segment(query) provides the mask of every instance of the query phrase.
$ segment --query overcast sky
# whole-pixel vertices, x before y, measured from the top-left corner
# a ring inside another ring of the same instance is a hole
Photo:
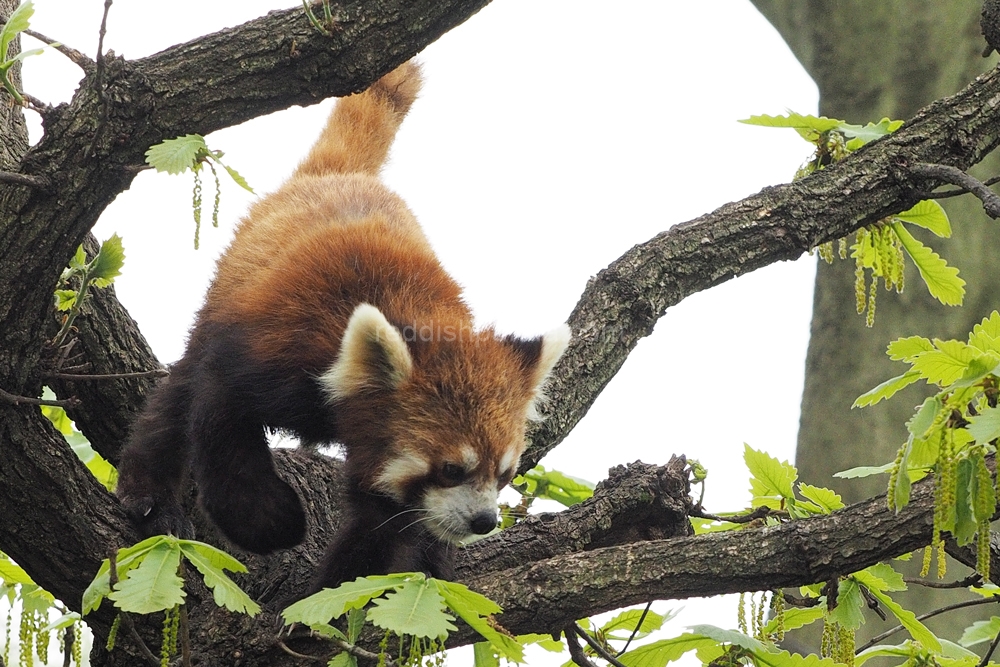
[[[427,85],[401,130],[383,177],[410,204],[444,263],[462,285],[479,321],[522,335],[537,335],[565,320],[590,277],[634,245],[666,229],[776,183],[787,182],[811,151],[794,132],[746,126],[735,121],[757,113],[816,112],[816,90],[781,40],[747,0],[698,2],[557,0],[498,0],[421,53]],[[816,261],[806,258],[774,265],[692,297],[668,311],[569,438],[542,463],[597,483],[611,466],[636,460],[663,464],[673,452],[701,460],[709,470],[706,504],[711,511],[736,510],[748,503],[748,474],[742,464],[743,442],[784,459],[793,457]],[[94,231],[100,240],[116,232],[123,237],[127,259],[117,292],[163,362],[177,360],[217,258],[252,196],[224,179],[220,229],[202,228],[200,251],[192,248],[191,177],[145,172],[109,208]],[[110,11],[105,47],[132,59],[289,5],[293,0],[177,0],[155,7],[142,0],[116,0]],[[307,108],[294,108],[210,135],[207,142],[261,194],[275,189],[309,148],[332,105],[330,101]],[[32,28],[94,56],[103,1],[99,0],[37,0]],[[50,51],[25,63],[25,90],[50,104],[68,100],[81,72],[60,54]],[[706,621],[733,627],[736,606],[712,607],[689,601],[675,628]]]

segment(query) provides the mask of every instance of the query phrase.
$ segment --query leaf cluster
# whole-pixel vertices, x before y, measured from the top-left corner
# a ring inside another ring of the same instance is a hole
[[[904,223],[924,228],[939,237],[951,237],[951,224],[943,208],[934,200],[923,200],[907,211],[888,217],[858,231],[854,241],[849,247],[845,238],[838,241],[840,259],[850,257],[855,260],[855,292],[858,314],[866,314],[866,324],[873,327],[878,281],[880,277],[886,289],[902,292],[904,288],[904,256],[911,259],[932,296],[945,305],[962,305],[965,281],[958,276],[958,270],[948,265],[945,259],[919,241],[904,227]],[[903,121],[886,119],[863,126],[853,125],[840,120],[790,112],[784,116],[753,116],[740,122],[769,127],[783,127],[795,129],[803,138],[816,146],[815,156],[797,171],[796,178],[800,178],[840,160],[869,142],[887,135],[902,126]],[[828,263],[832,263],[834,256],[833,241],[817,246],[817,253]]]
[[[282,613],[286,624],[303,623],[319,634],[353,644],[351,637],[330,624],[331,619],[338,618],[353,610],[361,610],[370,604],[365,616],[376,626],[401,636],[443,640],[457,627],[452,623],[458,617],[483,636],[494,650],[507,659],[516,662],[523,662],[523,647],[492,618],[502,611],[498,604],[460,584],[427,577],[421,573],[395,573],[360,578],[331,589],[325,589],[286,608]]]
[[[192,199],[193,216],[196,223],[194,242],[195,249],[199,248],[202,200],[201,170],[206,164],[212,174],[215,185],[215,194],[212,218],[213,226],[218,228],[218,218],[221,192],[219,178],[214,164],[222,166],[236,184],[250,192],[254,192],[251,186],[236,170],[222,162],[223,152],[210,149],[202,136],[198,134],[191,134],[166,140],[149,148],[146,152],[146,162],[160,172],[179,174],[189,170],[193,172],[194,180]]]
[[[18,6],[0,30],[0,84],[13,98],[18,105],[25,105],[25,98],[15,87],[9,77],[9,72],[14,65],[28,57],[42,53],[45,47],[21,51],[12,57],[8,57],[8,49],[12,41],[21,33],[30,28],[30,19],[34,13],[33,0],[27,0],[22,4]],[[48,46],[57,46],[57,44],[45,45]]]
[[[975,326],[966,341],[930,339],[917,336],[898,339],[889,344],[887,353],[892,360],[910,364],[909,370],[884,382],[856,399],[854,407],[866,407],[887,398],[920,379],[940,389],[921,404],[907,424],[908,438],[887,470],[890,474],[888,497],[889,506],[898,510],[908,504],[912,482],[932,471],[935,475],[935,502],[934,543],[939,543],[941,532],[950,532],[962,546],[977,538],[980,556],[977,571],[986,578],[989,574],[989,523],[996,509],[996,490],[992,475],[985,462],[986,455],[996,452],[997,440],[1000,436],[1000,409],[996,408],[1000,382],[1000,313],[994,312]]]
[[[167,535],[157,535],[118,551],[115,561],[117,583],[111,588],[111,559],[104,560],[94,579],[84,592],[82,604],[84,614],[98,609],[103,599],[108,597],[120,611],[144,614],[171,609],[184,602],[183,580],[178,574],[182,557],[201,574],[207,587],[212,590],[216,604],[235,612],[256,615],[261,608],[229,578],[225,571],[246,572],[246,568],[236,559],[213,546],[192,540],[186,540]]]
[[[64,343],[80,310],[89,298],[90,287],[104,288],[112,284],[115,278],[119,276],[125,260],[125,256],[121,238],[116,233],[101,244],[99,251],[89,262],[82,245],[77,250],[66,269],[61,273],[60,285],[76,285],[76,288],[63,288],[55,290],[55,306],[58,311],[67,313],[58,332],[51,342],[52,348],[57,348]]]

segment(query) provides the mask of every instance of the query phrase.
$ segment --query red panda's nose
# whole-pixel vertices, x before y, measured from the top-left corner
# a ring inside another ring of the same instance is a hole
[[[485,511],[477,514],[470,520],[470,527],[473,533],[481,535],[487,534],[495,528],[497,524],[497,516],[495,512]]]

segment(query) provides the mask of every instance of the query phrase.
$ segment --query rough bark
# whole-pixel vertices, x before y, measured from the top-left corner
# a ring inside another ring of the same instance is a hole
[[[97,73],[90,74],[71,103],[47,113],[45,138],[18,162],[22,173],[48,178],[50,190],[4,185],[0,191],[0,349],[0,387],[12,393],[35,395],[43,379],[43,342],[51,320],[51,292],[60,271],[107,203],[129,183],[148,145],[189,131],[202,133],[283,107],[360,89],[485,3],[481,2],[355,2],[340,10],[341,30],[328,40],[313,32],[297,10],[281,12],[138,61],[108,58],[100,95],[93,88]],[[770,189],[675,228],[630,251],[591,282],[570,319],[576,339],[556,373],[548,419],[536,432],[524,465],[529,467],[566,435],[665,309],[691,294],[770,263],[797,256],[814,245],[912,205],[915,189],[933,186],[909,177],[906,166],[916,162],[942,162],[964,169],[977,162],[1000,142],[1000,74],[993,72],[956,97],[926,109],[895,136],[866,148],[849,161],[797,183]],[[782,546],[767,533],[741,532],[730,536],[665,541],[682,505],[650,491],[683,490],[684,484],[632,471],[610,484],[591,502],[565,517],[535,519],[480,544],[464,555],[461,576],[508,604],[512,630],[538,630],[650,595],[672,597],[792,584],[792,578],[760,561],[751,575],[730,576],[752,559],[744,549],[755,540],[800,555],[801,584],[912,548],[911,541],[926,540],[927,516],[900,523],[900,532],[865,550],[832,538],[834,524],[785,529]],[[74,608],[101,558],[135,538],[116,500],[94,481],[33,406],[0,404],[0,547],[25,566],[36,580]],[[246,557],[252,573],[243,582],[249,592],[271,606],[301,591],[337,520],[337,463],[330,459],[280,451],[279,470],[300,491],[309,513],[309,542],[270,558]],[[275,649],[272,620],[233,618],[196,589],[189,596],[197,647],[207,664],[285,664],[293,659]],[[105,293],[81,324],[80,340],[92,373],[150,369],[157,364],[111,293]],[[89,400],[78,412],[83,429],[111,459],[145,387],[96,390],[87,382],[59,387]],[[135,664],[135,654],[124,644],[120,653],[95,655],[96,664]],[[703,574],[718,561],[730,569],[719,585]],[[100,637],[111,617],[107,604],[91,619]],[[791,535],[824,536],[811,553]],[[546,605],[518,611],[521,597]],[[207,525],[198,526],[201,537],[220,543]],[[855,535],[873,529],[845,521]],[[681,549],[692,564],[668,555]],[[692,575],[704,588],[682,582]]]
[[[882,475],[858,480],[835,480],[831,474],[856,465],[879,465],[891,460],[907,435],[903,425],[929,390],[923,383],[912,386],[892,400],[870,408],[849,410],[855,397],[902,371],[899,363],[890,361],[884,353],[887,342],[906,335],[964,339],[973,326],[999,305],[1000,277],[994,268],[1000,242],[995,222],[985,216],[978,201],[968,197],[942,201],[953,222],[954,237],[946,241],[926,234],[922,239],[959,268],[968,286],[963,308],[947,308],[930,297],[912,266],[906,273],[907,288],[901,296],[880,291],[873,330],[855,312],[852,262],[818,266],[796,461],[802,479],[820,485],[833,486],[849,500],[861,500],[885,489]],[[977,0],[898,0],[874,3],[848,0],[802,3],[785,0],[753,0],[782,35],[820,90],[820,113],[860,124],[885,117],[906,118],[921,106],[960,89],[970,79],[991,65],[981,57],[985,44],[979,29],[981,3]],[[955,601],[957,592],[917,589],[900,598],[909,608],[924,611]],[[931,622],[943,636],[958,636],[968,619],[951,616]],[[995,154],[979,165],[979,174],[992,175],[1000,172],[1000,161]],[[879,633],[878,622],[873,618],[862,632]]]

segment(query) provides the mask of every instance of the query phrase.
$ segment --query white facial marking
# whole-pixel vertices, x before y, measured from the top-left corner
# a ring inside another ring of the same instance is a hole
[[[484,512],[497,512],[497,490],[493,487],[476,488],[468,484],[447,488],[431,487],[424,493],[423,504],[428,520],[425,524],[430,531],[442,540],[454,543],[471,536],[470,523],[475,516]]]
[[[406,484],[416,478],[425,476],[431,471],[431,465],[425,458],[413,453],[406,452],[392,458],[375,479],[374,486],[378,489],[390,494],[393,498],[402,503],[404,501]]]
[[[503,453],[503,455],[500,460],[499,465],[500,474],[502,474],[509,470],[516,469],[520,456],[516,451],[509,449]]]
[[[461,450],[461,463],[466,472],[473,470],[479,465],[479,456],[473,448],[467,445],[464,445]]]

